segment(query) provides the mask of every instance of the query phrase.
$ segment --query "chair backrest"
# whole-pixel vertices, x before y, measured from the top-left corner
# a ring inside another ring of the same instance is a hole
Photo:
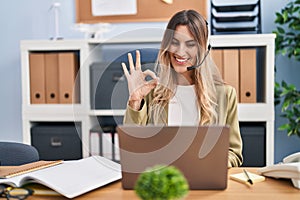
[[[38,152],[35,147],[25,144],[14,142],[0,142],[0,165],[3,166],[15,166],[37,161],[39,160],[39,156]]]

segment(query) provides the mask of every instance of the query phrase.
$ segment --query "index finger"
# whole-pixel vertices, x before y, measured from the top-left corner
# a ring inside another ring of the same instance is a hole
[[[141,57],[140,59],[141,55],[140,57],[140,51],[138,50],[136,50],[136,70],[141,70]]]
[[[130,72],[133,73],[135,71],[134,66],[132,55],[131,53],[128,53],[128,57]]]
[[[149,70],[145,70],[144,73],[143,71],[144,75],[149,76],[152,78],[157,80],[158,78],[154,72],[148,69]]]
[[[129,73],[127,69],[126,64],[122,62],[121,64],[124,72],[125,76],[128,77]]]

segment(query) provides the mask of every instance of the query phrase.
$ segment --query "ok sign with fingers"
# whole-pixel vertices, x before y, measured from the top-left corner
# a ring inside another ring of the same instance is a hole
[[[127,78],[129,94],[129,106],[137,110],[139,110],[142,99],[158,84],[158,78],[155,74],[155,73],[150,70],[141,71],[141,58],[140,53],[137,49],[136,54],[136,59],[135,66],[131,53],[128,54],[129,67],[130,71],[130,73],[128,70],[125,63],[122,63],[123,70],[126,78]],[[151,76],[152,80],[148,81],[146,79],[147,76]]]

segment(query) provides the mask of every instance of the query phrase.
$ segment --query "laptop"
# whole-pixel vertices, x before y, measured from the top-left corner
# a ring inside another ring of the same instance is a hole
[[[227,188],[227,184],[229,136],[229,126],[156,126],[118,125],[117,130],[119,137],[120,157],[120,161],[122,169],[122,185],[123,189],[134,189],[135,182],[140,174],[148,168],[158,164],[163,165],[172,165],[178,168],[185,176],[189,184],[190,189],[195,190],[222,190]]]

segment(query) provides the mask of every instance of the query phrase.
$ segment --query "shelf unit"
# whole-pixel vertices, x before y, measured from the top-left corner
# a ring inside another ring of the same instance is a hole
[[[90,64],[96,60],[101,60],[102,45],[116,44],[129,45],[139,45],[157,43],[161,41],[162,34],[150,37],[146,36],[142,38],[132,37],[118,37],[108,40],[63,40],[51,41],[45,40],[21,41],[22,91],[22,109],[23,131],[23,139],[24,143],[31,144],[31,138],[30,129],[35,122],[78,122],[81,124],[82,144],[82,152],[84,157],[89,156],[89,130],[98,123],[97,116],[123,116],[126,110],[97,110],[91,109],[90,92]],[[31,104],[30,100],[29,53],[36,51],[42,52],[57,51],[79,51],[80,57],[80,103],[76,104]],[[263,47],[265,52],[263,89],[264,93],[263,102],[255,103],[238,103],[239,120],[242,122],[264,122],[266,125],[266,165],[274,164],[274,69],[274,46],[275,34],[242,34],[240,35],[212,35],[209,40],[213,48],[229,48],[234,47],[238,48],[245,47]]]

